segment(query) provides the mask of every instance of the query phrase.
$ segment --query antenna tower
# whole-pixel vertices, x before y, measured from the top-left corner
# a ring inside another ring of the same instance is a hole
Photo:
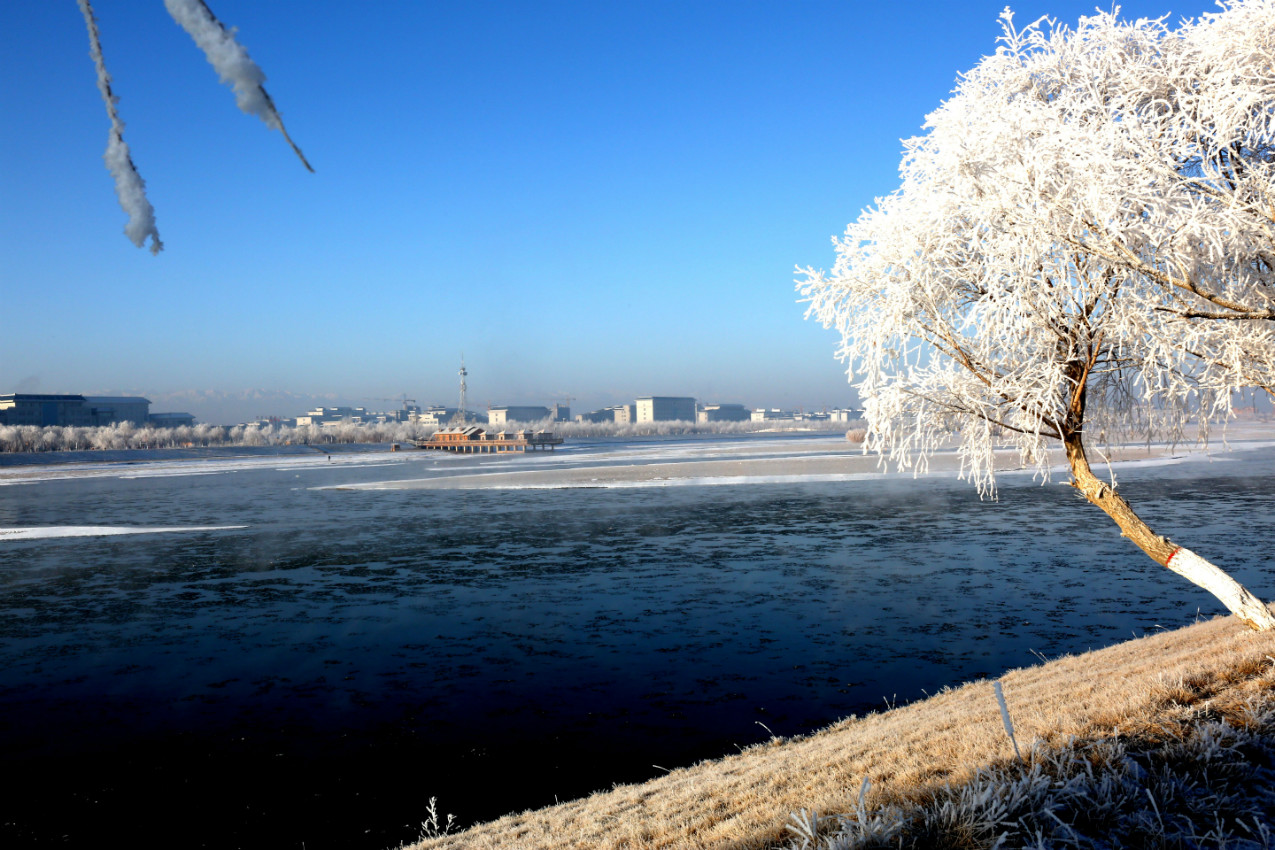
[[[467,375],[462,352],[461,359],[461,365],[458,372],[459,378],[459,408],[456,417],[459,424],[463,426],[466,420],[466,394],[467,388],[466,379]]]

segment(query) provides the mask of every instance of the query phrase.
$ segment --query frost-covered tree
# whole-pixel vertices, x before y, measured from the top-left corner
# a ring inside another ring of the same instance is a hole
[[[1006,9],[1000,47],[960,80],[950,99],[927,118],[924,135],[906,142],[899,189],[866,210],[835,243],[838,261],[830,272],[803,269],[797,285],[813,316],[842,334],[838,355],[847,362],[869,424],[865,447],[903,466],[920,465],[943,440],[958,433],[962,471],[986,494],[994,487],[993,445],[1004,434],[1027,464],[1047,475],[1047,446],[1062,443],[1075,487],[1154,560],[1210,591],[1253,629],[1275,628],[1270,609],[1216,566],[1154,532],[1090,465],[1088,451],[1127,438],[1182,440],[1192,422],[1201,440],[1229,418],[1236,391],[1275,385],[1275,0],[1239,0],[1173,29],[1160,20],[1121,21],[1112,13],[1086,18],[1074,30],[1042,20],[1018,31]]]

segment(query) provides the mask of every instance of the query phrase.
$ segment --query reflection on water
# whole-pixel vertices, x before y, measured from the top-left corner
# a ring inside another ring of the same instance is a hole
[[[1212,598],[1151,563],[1067,488],[1020,480],[1003,486],[1000,503],[980,503],[970,486],[946,479],[654,489],[529,491],[358,491],[313,489],[321,485],[404,475],[404,469],[295,469],[285,465],[208,475],[58,480],[0,488],[0,528],[27,525],[247,525],[246,530],[0,542],[0,736],[10,772],[29,778],[0,804],[5,847],[58,841],[81,846],[113,834],[143,845],[178,836],[211,846],[388,847],[413,837],[431,795],[467,823],[608,788],[779,735],[791,735],[973,677],[1112,642],[1220,610]],[[1157,528],[1222,561],[1258,592],[1272,592],[1268,559],[1253,532],[1272,521],[1269,463],[1163,467],[1129,474],[1123,490]]]

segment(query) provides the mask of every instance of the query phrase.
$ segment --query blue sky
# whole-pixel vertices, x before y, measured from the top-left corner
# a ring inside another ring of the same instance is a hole
[[[5,331],[0,351],[0,391],[138,393],[215,423],[260,414],[294,415],[318,400],[385,407],[403,392],[423,403],[454,403],[458,361],[463,351],[474,405],[552,402],[572,395],[576,412],[651,394],[811,409],[852,403],[833,333],[804,319],[792,287],[794,265],[830,266],[831,240],[872,201],[896,188],[901,146],[952,88],[957,74],[994,50],[1003,0],[988,2],[556,2],[208,1],[267,74],[267,88],[316,173],[305,172],[280,135],[236,108],[232,94],[158,0],[95,0],[102,41],[134,161],[145,180],[166,250],[155,258],[122,236],[125,219],[101,159],[109,125],[96,86],[83,23],[74,0],[0,3],[0,69],[7,84],[0,147],[0,282]],[[1020,25],[1047,13],[1069,23],[1094,10],[1092,2],[1031,2],[1013,6]],[[1215,6],[1125,3],[1123,16],[1195,16]]]

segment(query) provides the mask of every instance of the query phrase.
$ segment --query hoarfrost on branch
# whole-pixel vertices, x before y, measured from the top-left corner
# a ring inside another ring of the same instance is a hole
[[[238,105],[244,112],[257,115],[271,128],[279,130],[308,171],[314,170],[289,135],[271,98],[263,86],[265,75],[235,38],[235,31],[225,27],[202,0],[165,0],[165,5],[173,19],[188,32],[217,71],[221,79],[234,89]],[[149,236],[153,255],[163,248],[155,223],[154,210],[145,193],[145,184],[137,170],[123,136],[124,125],[118,113],[117,98],[111,88],[111,78],[105,66],[98,27],[90,0],[77,0],[84,19],[90,42],[90,52],[97,74],[97,82],[110,120],[110,131],[104,160],[115,182],[117,198],[129,217],[125,232],[134,245],[141,247]]]
[[[1096,443],[1132,436],[1179,439],[1192,419],[1206,438],[1211,424],[1228,419],[1235,390],[1275,386],[1275,1],[1226,3],[1222,11],[1170,30],[1163,19],[1122,22],[1112,13],[1082,19],[1075,31],[1043,19],[1018,30],[1006,9],[999,49],[960,79],[952,97],[926,119],[925,135],[906,141],[901,186],[861,215],[835,243],[838,261],[830,272],[805,268],[797,285],[813,316],[842,334],[838,355],[847,361],[870,423],[867,446],[903,465],[920,464],[949,433],[959,429],[963,469],[985,493],[994,486],[992,447],[996,434],[1009,435],[1025,462],[1046,473],[1045,443],[1078,426]]]
[[[158,232],[153,208],[145,193],[145,183],[132,160],[129,148],[123,137],[124,124],[118,113],[117,99],[111,88],[111,78],[105,66],[97,23],[89,0],[78,0],[78,4],[85,21],[90,43],[90,52],[97,74],[97,84],[105,106],[110,124],[107,149],[103,156],[106,165],[114,180],[119,203],[129,217],[124,232],[136,247],[142,247],[149,236],[151,254],[157,254],[163,247]]]
[[[313,168],[289,135],[271,97],[264,88],[265,74],[235,37],[235,30],[224,26],[202,0],[164,0],[167,9],[173,18],[191,37],[217,72],[221,81],[233,88],[237,104],[243,112],[258,116],[269,128],[279,130],[307,170],[313,172]]]

